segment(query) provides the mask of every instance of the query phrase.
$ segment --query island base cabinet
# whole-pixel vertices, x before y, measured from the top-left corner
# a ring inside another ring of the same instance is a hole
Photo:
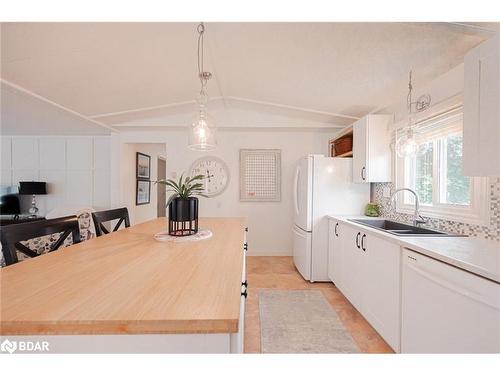
[[[244,250],[243,264],[241,292],[240,303],[240,311],[238,327],[238,332],[231,334],[231,353],[244,353],[244,334],[245,320],[246,302],[248,291],[248,284],[246,272],[246,250]],[[245,240],[245,248],[248,246]]]

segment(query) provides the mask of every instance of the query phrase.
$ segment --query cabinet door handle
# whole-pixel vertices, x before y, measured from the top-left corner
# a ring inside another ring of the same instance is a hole
[[[335,224],[334,232],[335,236],[339,237],[338,236],[338,232],[337,230],[338,226],[338,223]]]
[[[366,251],[366,249],[364,245],[364,239],[366,238],[366,234],[363,234],[362,238],[361,236],[361,247],[363,251]]]
[[[359,242],[359,238],[361,234],[359,231],[356,236],[356,245],[359,250],[360,247]]]
[[[362,167],[361,172],[361,177],[364,182],[366,179],[366,167]]]

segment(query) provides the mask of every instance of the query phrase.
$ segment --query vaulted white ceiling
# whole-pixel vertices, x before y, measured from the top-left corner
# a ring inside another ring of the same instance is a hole
[[[206,27],[206,69],[215,75],[208,85],[209,96],[217,99],[212,106],[234,112],[235,119],[239,111],[270,113],[277,122],[293,119],[306,125],[322,123],[342,126],[369,112],[392,103],[406,93],[408,70],[413,69],[416,82],[422,85],[462,62],[464,54],[492,34],[481,28],[452,24],[430,23],[208,23]],[[179,125],[190,104],[199,90],[196,60],[196,23],[3,23],[1,31],[1,78],[103,124],[145,126]],[[491,23],[487,28],[494,29],[499,26]]]

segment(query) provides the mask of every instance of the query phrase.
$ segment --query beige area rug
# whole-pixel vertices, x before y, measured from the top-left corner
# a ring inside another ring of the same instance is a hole
[[[259,295],[260,321],[261,327],[261,349],[263,353],[359,353],[359,350],[351,336],[341,322],[338,316],[320,291],[308,290],[289,290],[285,291],[267,290],[260,290]]]

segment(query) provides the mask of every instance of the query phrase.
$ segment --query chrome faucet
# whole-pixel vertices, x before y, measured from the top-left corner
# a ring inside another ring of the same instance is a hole
[[[395,190],[390,199],[391,204],[393,204],[397,193],[403,191],[407,191],[411,193],[415,196],[415,209],[413,223],[414,226],[418,226],[419,224],[423,224],[427,223],[427,220],[423,218],[420,214],[419,209],[419,200],[418,196],[414,190],[407,188],[401,188],[396,190]]]

